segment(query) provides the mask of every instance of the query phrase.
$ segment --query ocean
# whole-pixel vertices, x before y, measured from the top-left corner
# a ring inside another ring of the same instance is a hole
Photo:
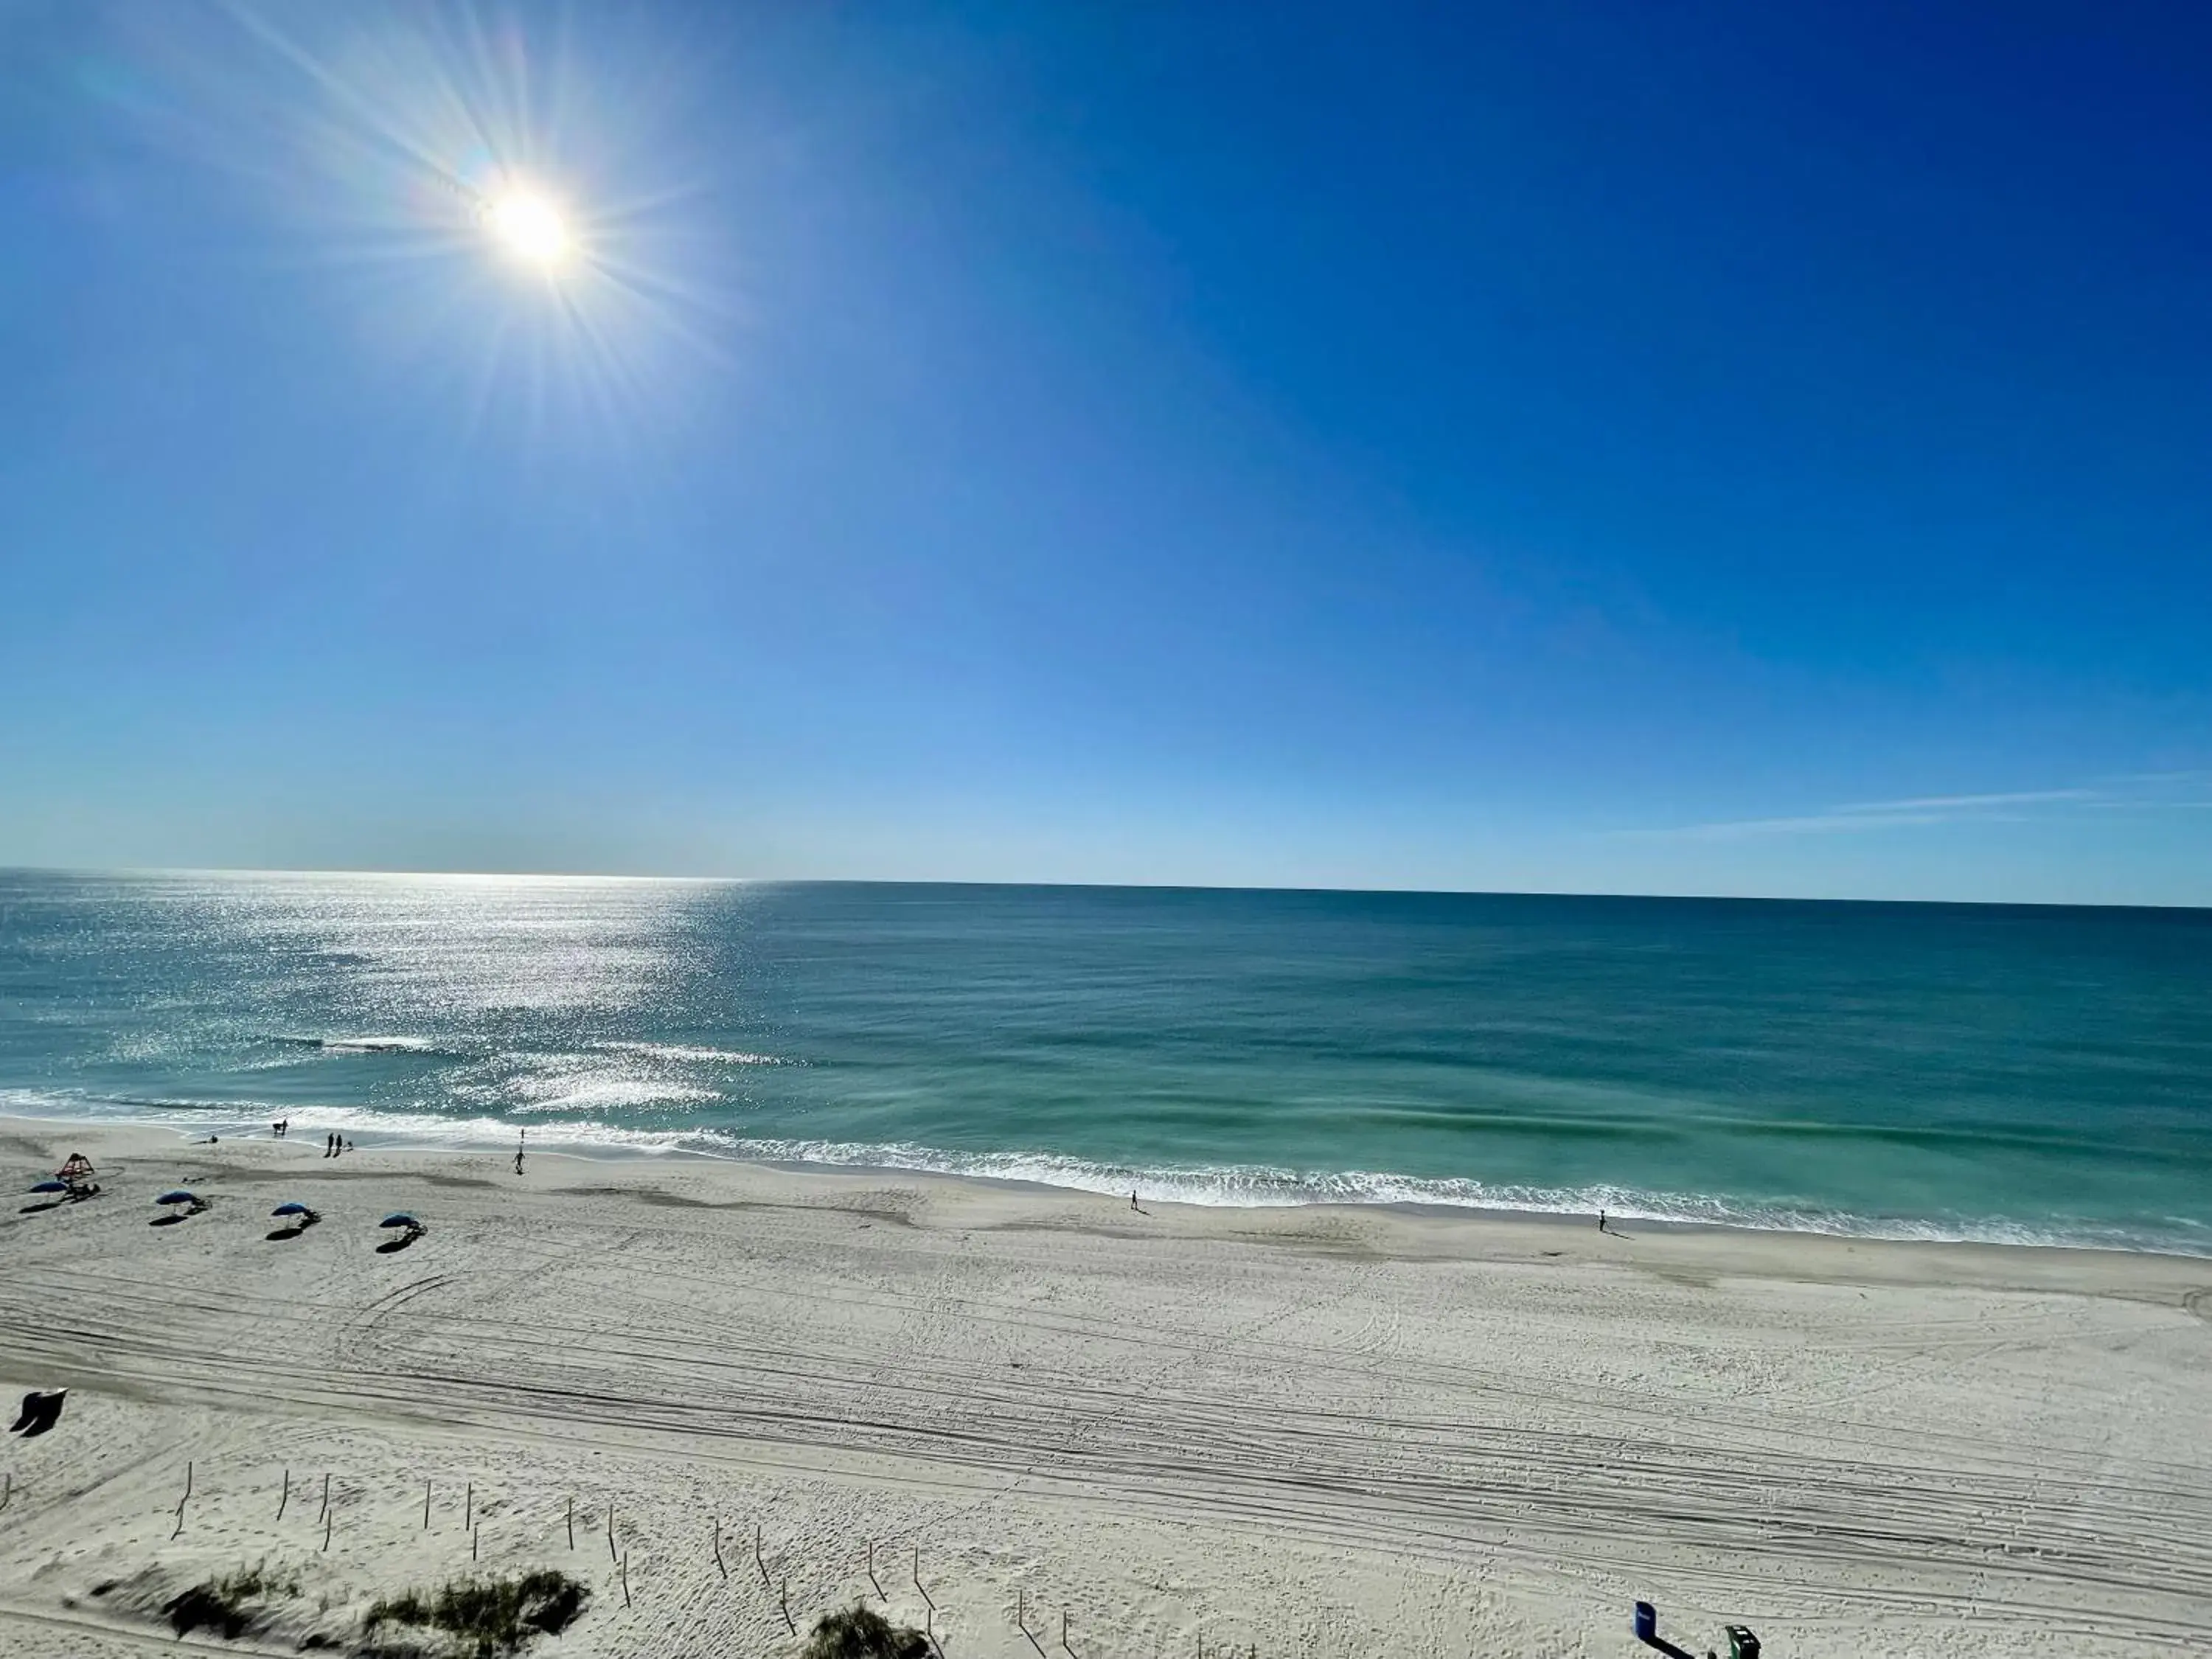
[[[2212,1255],[2212,911],[1464,895],[342,875],[0,873],[0,1112],[158,1122],[196,1133],[263,1133],[283,1115],[300,1132],[510,1147],[525,1125],[532,1145],[946,1171],[1205,1203],[1396,1202],[1635,1217],[1866,1236],[2087,1244]]]

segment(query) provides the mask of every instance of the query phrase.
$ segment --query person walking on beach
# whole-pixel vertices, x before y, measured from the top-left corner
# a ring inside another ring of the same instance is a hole
[[[519,1176],[523,1175],[524,1166],[524,1151],[526,1141],[526,1126],[520,1133],[514,1164],[514,1173]]]
[[[326,1133],[325,1158],[336,1156],[337,1139],[335,1133]]]
[[[1597,1228],[1601,1233],[1607,1231],[1607,1213],[1604,1209],[1601,1208],[1597,1222]]]

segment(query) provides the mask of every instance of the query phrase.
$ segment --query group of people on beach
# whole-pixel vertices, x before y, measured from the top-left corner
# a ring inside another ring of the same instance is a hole
[[[339,1156],[355,1150],[353,1143],[335,1133],[326,1134],[325,1158]],[[289,1121],[288,1118],[272,1122],[272,1135],[277,1139],[288,1139]]]
[[[353,1143],[335,1133],[326,1134],[325,1158],[336,1157],[355,1150]],[[289,1138],[289,1117],[271,1122],[272,1136],[279,1139]]]

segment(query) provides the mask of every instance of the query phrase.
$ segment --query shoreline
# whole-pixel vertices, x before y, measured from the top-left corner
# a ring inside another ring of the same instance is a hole
[[[1647,1267],[1806,1280],[2134,1294],[2175,1304],[2212,1281],[2212,1261],[2184,1254],[2054,1244],[1866,1237],[1621,1216],[1602,1233],[1593,1215],[1401,1202],[1212,1205],[1140,1194],[1142,1210],[1132,1215],[1122,1195],[1018,1179],[898,1167],[757,1161],[705,1152],[529,1147],[530,1189],[625,1195],[639,1202],[744,1206],[775,1191],[778,1201],[835,1206],[842,1195],[899,1188],[925,1197],[947,1224],[1202,1241],[1318,1245],[1399,1262],[1602,1258],[1613,1247],[1667,1245],[1665,1257]],[[379,1171],[399,1179],[501,1183],[512,1154],[487,1146],[436,1146],[404,1135],[361,1142],[348,1161],[325,1162],[307,1140],[240,1134],[210,1146],[161,1124],[0,1115],[0,1145],[36,1139],[58,1146],[71,1134],[106,1158],[268,1176],[266,1164],[308,1165],[299,1176],[359,1182]]]
[[[2045,1236],[2006,1223],[2019,1237],[1981,1237],[1922,1222],[1861,1217],[1866,1228],[1770,1225],[1750,1220],[1713,1220],[1652,1212],[1632,1203],[1606,1205],[1606,1212],[1622,1224],[1670,1233],[1834,1240],[1851,1244],[1897,1244],[1939,1248],[2075,1252],[2212,1263],[2212,1240],[2201,1249]],[[740,1152],[670,1145],[648,1145],[580,1135],[532,1144],[530,1154],[614,1164],[691,1162],[810,1175],[854,1174],[877,1180],[905,1178],[1111,1200],[1127,1189],[1036,1179],[1034,1176],[939,1169],[915,1164],[753,1157]],[[1600,1211],[1411,1198],[1270,1197],[1242,1203],[1145,1194],[1146,1203],[1239,1212],[1321,1210],[1478,1220],[1487,1218],[1573,1228],[1595,1223]],[[496,1139],[488,1134],[447,1133],[435,1127],[380,1127],[380,1115],[349,1109],[307,1109],[308,1128],[334,1127],[366,1146],[399,1152],[500,1157],[509,1133],[534,1126],[501,1124]],[[126,1130],[170,1135],[188,1145],[193,1132],[169,1118],[57,1115],[0,1110],[0,1127],[13,1123]],[[246,1142],[266,1137],[267,1120],[237,1116],[224,1121]],[[1206,1174],[1206,1170],[1172,1171],[1176,1178]],[[673,1136],[712,1132],[655,1131]]]

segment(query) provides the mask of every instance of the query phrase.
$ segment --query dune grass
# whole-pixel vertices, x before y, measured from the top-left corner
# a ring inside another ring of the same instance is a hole
[[[253,1628],[266,1601],[298,1595],[301,1589],[297,1572],[270,1567],[265,1557],[252,1566],[194,1585],[165,1604],[162,1610],[178,1638],[203,1628],[214,1630],[233,1641]]]
[[[859,1605],[825,1615],[816,1623],[801,1659],[930,1659],[931,1647],[926,1632],[910,1626],[896,1626],[870,1608]]]
[[[485,1659],[514,1652],[536,1635],[560,1633],[580,1616],[591,1594],[586,1586],[558,1571],[544,1570],[507,1577],[465,1578],[449,1582],[433,1592],[413,1591],[374,1601],[363,1620],[364,1634],[373,1636],[386,1624],[432,1630],[450,1638],[458,1652]]]

